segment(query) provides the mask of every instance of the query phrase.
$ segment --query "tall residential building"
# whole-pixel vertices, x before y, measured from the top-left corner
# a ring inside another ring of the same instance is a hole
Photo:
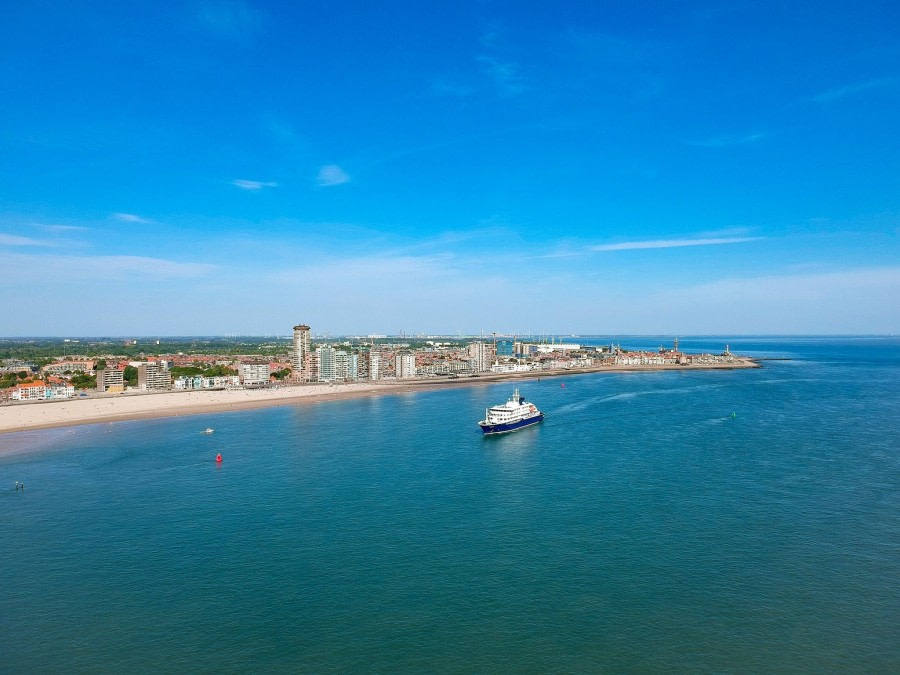
[[[334,379],[346,381],[354,381],[359,379],[359,358],[358,354],[339,350],[334,350],[333,360],[334,358]]]
[[[368,354],[368,371],[370,380],[377,380],[381,379],[381,353],[373,349]]]
[[[165,362],[141,362],[138,366],[138,388],[142,390],[157,390],[170,389],[172,386],[172,379]]]
[[[319,347],[315,350],[318,360],[318,381],[332,381],[338,379],[336,369],[336,350],[332,347],[324,345]]]
[[[334,352],[334,380],[343,380],[347,378],[348,364],[348,353],[336,348]]]
[[[496,341],[496,352],[498,356],[505,356],[512,357],[514,353],[514,344],[512,340],[508,339],[503,339]]]
[[[485,342],[477,341],[468,344],[468,355],[473,370],[477,372],[482,372],[490,370],[494,356],[493,345]]]
[[[357,379],[369,379],[369,351],[362,351],[357,354]]]
[[[395,374],[397,378],[408,378],[415,377],[416,373],[415,364],[415,356],[410,350],[401,350],[395,353]]]
[[[310,327],[306,325],[295,325],[293,330],[292,375],[294,379],[301,381],[308,381],[312,379],[307,368],[307,357],[310,353]]]
[[[102,393],[106,392],[113,393],[119,393],[124,391],[124,371],[116,368],[96,369],[96,378],[97,392]]]
[[[334,357],[334,371],[335,379],[340,380],[345,380],[349,379],[350,354],[342,350],[335,350]]]

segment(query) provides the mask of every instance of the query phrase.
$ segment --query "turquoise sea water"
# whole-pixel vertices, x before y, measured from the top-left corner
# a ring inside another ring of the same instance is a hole
[[[580,375],[521,382],[522,392],[546,413],[546,423],[511,435],[483,438],[475,423],[488,405],[504,401],[512,391],[507,383],[318,404],[0,436],[0,446],[32,450],[0,458],[0,671],[467,671],[839,671],[898,672],[900,661],[900,340],[884,338],[682,339],[686,350],[721,350],[725,341],[738,353],[791,358],[752,371],[678,372]],[[657,346],[660,340],[621,339],[624,347]]]

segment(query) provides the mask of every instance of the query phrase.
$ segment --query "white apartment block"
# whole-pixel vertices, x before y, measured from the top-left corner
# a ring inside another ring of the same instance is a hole
[[[12,400],[28,401],[29,400],[44,400],[46,392],[46,387],[44,381],[37,381],[30,383],[16,385],[11,395]]]
[[[556,343],[549,344],[539,344],[535,347],[538,354],[547,354],[557,352],[578,351],[582,348],[580,344]]]
[[[476,372],[484,372],[490,370],[494,359],[494,350],[493,345],[482,341],[478,341],[468,344],[468,355],[472,369]]]
[[[270,380],[270,364],[267,363],[263,364],[240,364],[240,379],[245,386],[252,385],[268,384]]]
[[[415,356],[411,351],[405,350],[401,350],[395,353],[395,376],[398,378],[410,378],[415,377],[416,373],[415,362]]]
[[[178,390],[234,388],[239,387],[241,382],[239,376],[226,376],[204,377],[199,375],[191,377],[180,377],[174,381],[174,388]]]
[[[46,387],[45,394],[45,399],[62,399],[73,398],[75,395],[75,387],[70,384],[53,384]]]
[[[369,380],[377,380],[381,379],[381,354],[379,351],[371,350],[368,354],[368,364]]]
[[[332,347],[324,345],[317,348],[315,351],[318,363],[318,381],[323,382],[333,381],[337,379],[336,364],[336,350]]]
[[[334,357],[334,374],[336,380],[345,380],[349,379],[349,361],[350,354],[342,350],[335,350]]]

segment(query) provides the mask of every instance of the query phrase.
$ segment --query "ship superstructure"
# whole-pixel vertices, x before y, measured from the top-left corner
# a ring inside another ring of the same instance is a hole
[[[478,423],[484,434],[499,434],[514,431],[543,421],[543,413],[537,409],[535,405],[526,401],[516,388],[513,395],[506,403],[488,408],[484,419]]]

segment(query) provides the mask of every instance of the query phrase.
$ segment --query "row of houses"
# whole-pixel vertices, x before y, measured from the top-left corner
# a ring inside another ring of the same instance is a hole
[[[9,399],[16,401],[30,401],[71,398],[75,396],[75,389],[73,385],[62,382],[46,382],[42,380],[36,380],[32,382],[19,384],[11,388],[9,392]]]
[[[182,377],[175,379],[173,383],[174,389],[179,390],[218,389],[229,388],[236,388],[241,386],[241,380],[239,376],[225,376],[205,377],[200,375],[191,377]]]

